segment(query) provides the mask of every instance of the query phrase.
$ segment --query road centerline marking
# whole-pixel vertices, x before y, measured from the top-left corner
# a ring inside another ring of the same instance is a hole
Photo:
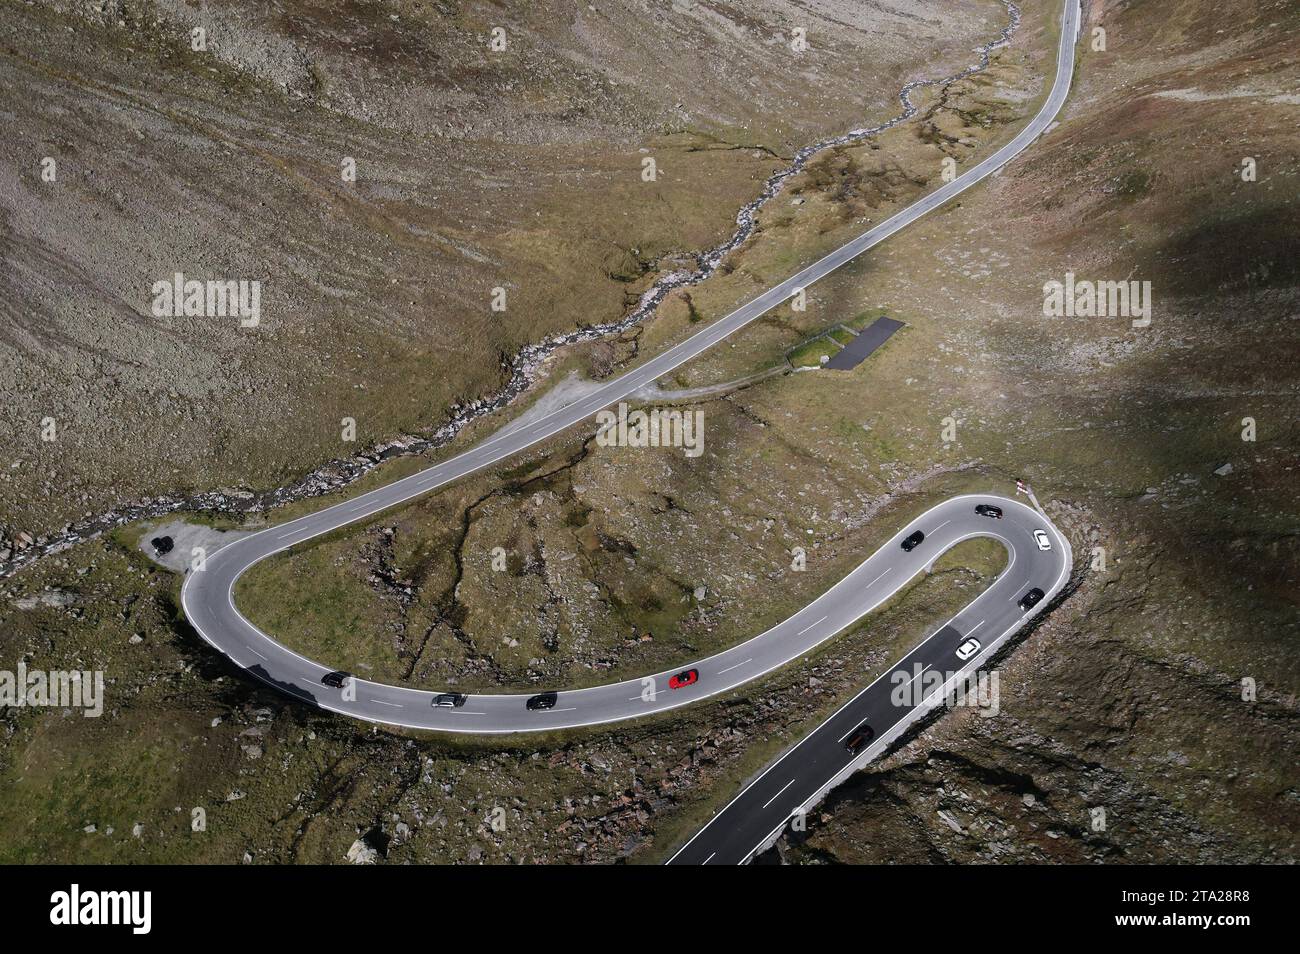
[[[788,782],[770,799],[762,806],[765,810],[768,807],[790,787],[794,784],[795,781],[794,777]]]
[[[830,617],[824,616],[818,620],[803,629],[799,631],[797,635],[803,635]]]

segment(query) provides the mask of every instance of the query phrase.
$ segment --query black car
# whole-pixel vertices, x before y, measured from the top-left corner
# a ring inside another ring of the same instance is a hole
[[[995,505],[981,504],[975,506],[974,510],[976,514],[1000,520],[1003,516],[1003,510]]]
[[[846,750],[853,755],[857,755],[867,747],[874,738],[874,730],[868,725],[864,723],[852,732],[845,740],[844,745]]]
[[[526,708],[531,711],[540,710],[548,710],[554,707],[558,699],[558,693],[553,691],[542,693],[529,698],[526,703]]]
[[[161,556],[170,552],[174,547],[174,540],[169,536],[160,536],[151,539],[150,543],[157,555]]]
[[[437,707],[458,708],[463,706],[467,700],[467,696],[463,694],[454,692],[448,692],[435,695],[432,700],[432,706]]]
[[[1040,589],[1035,587],[1029,590],[1019,601],[1019,606],[1024,610],[1028,610],[1037,604],[1044,597],[1044,592]]]
[[[342,689],[346,681],[352,675],[344,671],[333,671],[325,674],[321,680],[322,684],[333,688]]]
[[[904,551],[910,552],[924,540],[925,534],[919,530],[914,532],[902,541],[901,546]]]

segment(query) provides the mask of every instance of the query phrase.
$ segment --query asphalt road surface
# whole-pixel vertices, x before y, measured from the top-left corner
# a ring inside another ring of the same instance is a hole
[[[673,709],[743,684],[803,655],[884,601],[948,547],[972,535],[995,536],[1008,547],[1010,564],[996,583],[960,615],[963,626],[983,612],[989,630],[1022,617],[1014,600],[1032,584],[1045,590],[1044,606],[1065,582],[1068,543],[1041,514],[1015,501],[961,497],[941,503],[902,528],[900,537],[919,527],[927,534],[925,544],[908,554],[895,541],[885,545],[835,586],[785,622],[721,654],[679,667],[699,669],[697,684],[671,691],[666,682],[673,671],[593,688],[561,692],[554,709],[527,711],[524,694],[474,694],[459,708],[433,708],[434,692],[350,679],[341,691],[320,682],[333,667],[310,660],[279,644],[242,617],[233,600],[234,583],[249,567],[279,552],[398,505],[509,457],[580,423],[594,430],[594,413],[643,388],[718,343],[806,287],[1002,167],[1047,129],[1068,93],[1079,12],[1076,0],[1066,0],[1058,67],[1052,90],[1039,113],[1016,137],[969,171],[689,338],[585,396],[522,427],[503,430],[456,457],[346,501],[231,542],[188,572],[181,593],[185,615],[203,639],[256,677],[305,702],[371,722],[451,732],[496,733],[549,730],[606,723]],[[997,522],[973,515],[974,503],[995,501],[1006,510],[1006,519]],[[1028,535],[1034,527],[1042,527],[1054,542],[1052,551],[1039,551]]]
[[[662,712],[738,687],[806,654],[891,597],[946,550],[965,539],[980,536],[996,538],[1009,550],[1008,565],[994,584],[963,611],[983,615],[990,634],[1002,632],[999,626],[1024,616],[1015,602],[1033,586],[1044,590],[1046,603],[1063,585],[1068,568],[1069,545],[1047,518],[1023,503],[990,495],[952,497],[910,522],[899,534],[817,599],[771,629],[709,658],[648,676],[586,689],[561,691],[553,709],[532,712],[525,707],[526,694],[470,694],[462,707],[433,708],[434,691],[419,690],[353,678],[342,688],[327,687],[320,680],[333,668],[310,660],[275,642],[242,617],[231,599],[231,586],[244,567],[222,556],[253,537],[235,543],[208,558],[206,568],[187,576],[186,613],[195,605],[192,581],[217,582],[221,642],[213,641],[207,620],[199,632],[244,669],[291,695],[324,708],[369,721],[417,728],[470,733],[498,733],[551,730],[593,725]],[[670,690],[670,676],[692,667],[699,672],[696,684]],[[975,504],[992,503],[1002,507],[1005,517],[999,521],[974,513]],[[910,553],[901,549],[901,539],[919,528],[927,538]],[[1054,549],[1041,552],[1031,536],[1033,528],[1046,531]],[[279,527],[267,532],[273,545]]]
[[[937,538],[945,545],[974,536],[992,536],[1008,547],[1010,563],[990,587],[754,779],[669,861],[674,864],[742,864],[777,834],[797,811],[808,806],[832,779],[862,765],[884,751],[898,734],[945,696],[945,690],[973,671],[1031,616],[1042,610],[1067,582],[1073,557],[1068,542],[1030,506],[997,499],[1006,516],[997,521],[975,514],[972,506],[994,498],[960,497],[946,502],[913,524],[928,531],[919,552]],[[862,725],[870,726],[874,741],[860,751],[850,752],[844,743]],[[1044,591],[1041,601],[1027,612],[1019,602],[1032,587]],[[979,642],[972,655],[961,659],[956,652],[971,637]],[[1051,550],[1041,550],[1032,532],[1037,528],[1046,532]],[[890,545],[871,558],[894,563]],[[933,530],[935,517],[952,521]]]

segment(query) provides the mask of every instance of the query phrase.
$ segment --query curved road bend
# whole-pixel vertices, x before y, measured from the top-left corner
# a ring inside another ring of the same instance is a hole
[[[1040,111],[1017,136],[964,174],[677,345],[578,400],[517,429],[501,431],[458,456],[351,499],[239,539],[208,556],[202,570],[188,572],[181,591],[184,614],[203,639],[253,675],[288,694],[328,710],[377,723],[452,732],[493,733],[548,730],[591,725],[665,711],[741,685],[805,653],[889,597],[947,547],[972,534],[998,535],[1008,547],[1012,561],[996,585],[971,605],[987,609],[996,624],[1006,613],[994,614],[995,597],[1011,606],[1011,584],[1043,587],[1048,603],[1064,579],[1055,565],[1069,545],[1044,517],[1015,501],[1000,500],[1008,519],[995,522],[973,516],[973,498],[957,498],[937,505],[902,530],[924,529],[927,543],[909,555],[892,542],[874,554],[838,584],[788,620],[745,643],[695,664],[701,678],[697,685],[674,691],[666,689],[667,673],[616,684],[561,693],[555,708],[541,713],[525,710],[525,695],[473,695],[461,709],[434,709],[431,704],[433,693],[355,679],[351,699],[319,682],[329,668],[298,655],[252,625],[235,607],[232,587],[249,567],[277,553],[410,500],[513,455],[575,425],[590,422],[596,412],[646,386],[701,353],[814,282],[1001,168],[1048,128],[1068,93],[1079,14],[1078,0],[1065,0],[1058,65],[1053,87]],[[1030,523],[1045,528],[1056,542],[1055,558],[1025,546]]]
[[[218,648],[251,673],[292,696],[326,709],[369,721],[415,728],[468,733],[503,733],[583,727],[664,712],[733,689],[801,657],[890,598],[945,551],[965,539],[982,536],[996,539],[1008,549],[1008,565],[994,584],[963,611],[988,620],[988,632],[1002,632],[996,627],[1024,617],[1016,601],[1034,586],[1045,591],[1047,601],[1063,585],[1068,569],[1068,542],[1041,514],[1019,502],[987,494],[949,498],[910,522],[898,534],[817,599],[771,629],[705,659],[645,677],[578,690],[561,691],[554,709],[530,712],[525,706],[526,694],[470,694],[462,708],[434,708],[435,692],[377,683],[354,677],[351,693],[321,684],[330,668],[294,653],[257,629],[238,612],[230,595],[238,564],[221,562],[225,548],[209,558],[206,570],[192,573],[188,578],[219,581],[227,614]],[[693,685],[672,691],[667,679],[685,668],[697,668],[700,679]],[[995,520],[974,514],[976,503],[994,503],[1003,508],[1005,519]],[[900,540],[919,528],[926,540],[910,553],[901,550]],[[1031,536],[1034,528],[1044,529],[1053,541],[1053,550],[1041,552]],[[212,643],[205,625],[202,635]]]
[[[927,527],[931,514],[948,516],[953,522],[938,529],[944,547],[970,537],[993,537],[1007,546],[1010,560],[996,582],[762,772],[671,858],[669,864],[743,864],[780,833],[791,816],[813,804],[837,776],[845,775],[884,752],[903,731],[945,697],[943,687],[960,675],[972,673],[1033,615],[1045,608],[1067,583],[1073,556],[1068,540],[1035,509],[1005,499],[974,495],[951,499],[912,524],[927,531],[918,551],[928,548],[935,534]],[[876,734],[870,746],[855,754],[847,751],[844,740],[865,723]],[[1004,509],[1005,519],[995,521],[974,513],[974,503],[995,502]],[[980,651],[965,661],[956,656],[957,648],[972,636],[980,642]],[[1041,601],[1027,612],[1018,602],[1031,587],[1045,591]],[[1052,550],[1042,551],[1032,534],[1035,528],[1047,532]],[[886,556],[893,543],[872,557]],[[903,685],[913,690],[895,698]]]

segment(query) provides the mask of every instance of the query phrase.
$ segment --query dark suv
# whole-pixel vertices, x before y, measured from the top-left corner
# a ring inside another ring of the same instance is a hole
[[[924,533],[918,530],[911,534],[902,541],[901,546],[904,551],[910,552],[924,540]]]
[[[433,707],[458,708],[464,706],[467,698],[464,694],[453,692],[441,693],[434,696],[431,703]]]
[[[1019,602],[1019,606],[1024,610],[1030,609],[1038,603],[1044,596],[1044,592],[1040,589],[1035,587],[1031,589],[1023,596]]]
[[[558,692],[551,691],[542,693],[529,698],[526,703],[526,708],[531,711],[542,710],[548,710],[554,707],[558,699]]]
[[[352,675],[344,671],[333,671],[325,674],[321,679],[321,683],[329,687],[340,689],[344,687],[345,683]]]
[[[846,739],[844,743],[845,748],[851,755],[857,755],[867,747],[874,737],[874,730],[868,725],[864,723],[852,732]]]
[[[975,506],[974,510],[976,514],[1000,520],[1003,516],[1003,510],[995,505],[981,504]]]

